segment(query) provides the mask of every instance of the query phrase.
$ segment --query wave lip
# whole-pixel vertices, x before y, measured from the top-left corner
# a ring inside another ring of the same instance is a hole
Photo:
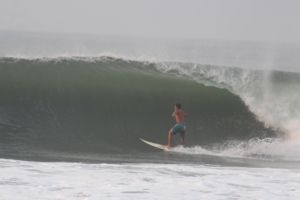
[[[75,56],[86,57],[113,56],[128,59],[143,61],[155,61],[159,62],[166,61],[176,62],[177,61],[202,64],[233,66],[244,68],[274,69],[294,71],[299,71],[298,64],[300,60],[298,55],[300,51],[299,44],[279,44],[263,42],[245,41],[207,40],[186,40],[130,37],[121,36],[123,37],[102,36],[78,34],[66,34],[10,31],[0,31],[0,40],[1,46],[0,53],[0,57],[9,56],[22,58],[59,57],[71,57]]]

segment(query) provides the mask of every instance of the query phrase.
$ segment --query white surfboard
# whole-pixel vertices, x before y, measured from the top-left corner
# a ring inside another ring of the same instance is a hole
[[[153,147],[164,150],[164,151],[168,151],[172,150],[169,148],[168,149],[166,145],[164,145],[155,143],[145,140],[141,138],[140,139],[141,141]]]

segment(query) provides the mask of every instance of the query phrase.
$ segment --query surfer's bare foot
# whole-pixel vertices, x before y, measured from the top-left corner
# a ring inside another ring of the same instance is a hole
[[[170,145],[166,145],[166,148],[170,149],[172,146]]]

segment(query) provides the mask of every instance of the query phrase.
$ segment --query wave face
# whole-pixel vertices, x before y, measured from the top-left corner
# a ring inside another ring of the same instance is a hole
[[[28,59],[4,58],[0,60],[0,138],[1,157],[20,157],[33,155],[43,152],[92,153],[112,153],[145,152],[150,150],[139,142],[139,136],[154,141],[166,141],[167,131],[174,123],[170,117],[174,103],[181,102],[189,116],[187,121],[189,145],[206,145],[227,140],[246,140],[257,137],[262,138],[275,135],[274,130],[266,127],[259,113],[251,106],[252,101],[244,101],[247,96],[242,93],[234,93],[240,89],[251,92],[245,86],[245,70],[229,68],[225,72],[223,68],[209,66],[174,63],[153,63],[132,61],[106,57],[100,58]],[[298,81],[299,75],[277,72],[271,77],[282,85],[287,78]],[[234,88],[228,80],[235,81],[241,80],[240,88]],[[251,73],[259,78],[264,73],[257,71]],[[274,98],[271,103],[277,102]]]

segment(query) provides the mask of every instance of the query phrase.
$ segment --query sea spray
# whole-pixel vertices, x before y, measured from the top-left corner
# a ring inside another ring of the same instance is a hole
[[[280,132],[285,132],[292,139],[299,138],[300,122],[300,94],[296,91],[300,91],[300,74],[294,73],[274,71],[254,70],[245,69],[193,64],[175,63],[165,63],[157,65],[157,69],[165,73],[174,74],[177,76],[185,77],[209,86],[215,86],[221,88],[225,88],[234,94],[238,95],[245,103],[248,107],[250,111],[254,113],[258,120],[262,121],[266,126],[277,130]]]

